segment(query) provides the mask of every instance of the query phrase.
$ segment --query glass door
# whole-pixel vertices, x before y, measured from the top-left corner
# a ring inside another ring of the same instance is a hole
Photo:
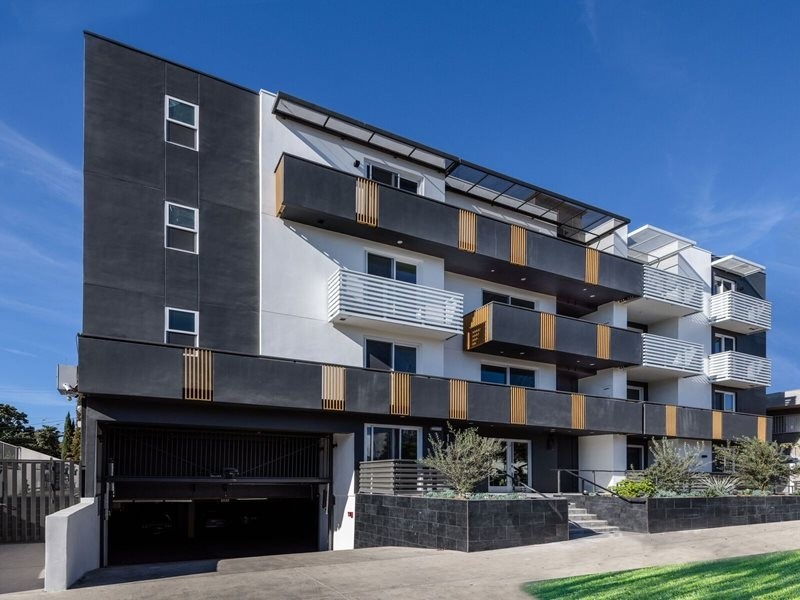
[[[530,485],[530,472],[529,468],[530,454],[530,442],[523,440],[501,440],[502,450],[494,464],[495,473],[489,477],[488,486],[488,491],[494,493],[508,493],[516,489],[525,490],[523,486],[518,484]]]

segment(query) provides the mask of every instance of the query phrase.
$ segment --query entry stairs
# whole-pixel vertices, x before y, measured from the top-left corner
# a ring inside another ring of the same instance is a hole
[[[568,506],[569,539],[577,539],[593,535],[602,534],[615,534],[620,531],[618,527],[609,525],[607,521],[600,519],[594,514],[588,513],[587,509],[577,507],[575,503],[570,502]]]

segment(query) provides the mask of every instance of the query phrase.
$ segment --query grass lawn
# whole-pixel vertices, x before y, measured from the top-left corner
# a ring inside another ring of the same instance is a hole
[[[792,600],[800,598],[800,550],[716,561],[640,569],[574,577],[526,584],[524,590],[538,600],[564,600],[577,599],[610,600],[644,599],[651,600],[681,599],[726,600],[739,599]]]

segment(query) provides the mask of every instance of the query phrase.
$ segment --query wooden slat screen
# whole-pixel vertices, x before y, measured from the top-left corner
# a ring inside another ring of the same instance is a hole
[[[510,386],[510,422],[513,424],[525,425],[527,421],[526,406],[526,393],[525,388],[516,386]]]
[[[757,416],[757,438],[762,441],[766,441],[767,421],[767,417],[763,416]]]
[[[677,406],[671,405],[665,405],[665,435],[671,437],[677,437]]]
[[[722,411],[713,410],[712,413],[712,439],[718,440],[723,439],[723,428],[722,423],[723,415]]]
[[[451,379],[449,383],[449,418],[454,419],[463,420],[467,420],[467,381]]]
[[[610,328],[608,325],[598,324],[596,328],[596,357],[600,359],[610,359]]]
[[[356,181],[356,222],[368,225],[372,227],[377,227],[378,223],[379,191],[379,187],[376,182],[359,177]]]
[[[184,348],[184,385],[183,387],[184,399],[188,400],[211,401],[213,394],[213,379],[212,354],[210,350],[194,348]]]
[[[555,350],[556,315],[542,312],[540,315],[540,337],[539,344],[540,348],[547,350]]]
[[[322,387],[321,391],[322,407],[325,410],[332,410],[343,411],[345,408],[345,370],[342,366],[322,365]]]
[[[284,207],[284,187],[283,183],[284,169],[284,161],[282,157],[275,172],[275,192],[276,212],[276,216],[280,217],[282,215]]]
[[[571,396],[571,424],[573,429],[585,429],[585,394],[572,393]]]
[[[585,248],[585,283],[597,285],[599,281],[599,254],[598,250],[591,248]]]
[[[470,350],[488,342],[491,338],[490,307],[488,304],[477,309],[464,317],[464,331],[463,342],[465,350]]]
[[[391,372],[391,387],[390,414],[395,415],[401,415],[408,416],[410,413],[410,377],[409,373]]]
[[[526,229],[520,226],[515,225],[511,225],[510,250],[510,262],[517,265],[524,266],[526,265]]]
[[[459,249],[472,253],[476,252],[476,244],[477,240],[476,229],[476,214],[470,211],[463,209],[459,209],[459,224],[458,245]]]

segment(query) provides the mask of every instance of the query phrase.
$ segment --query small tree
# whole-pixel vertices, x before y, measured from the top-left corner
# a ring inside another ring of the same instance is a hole
[[[68,460],[70,455],[70,447],[72,442],[72,438],[75,427],[69,411],[66,415],[63,428],[63,434],[60,451],[62,460]]]
[[[59,458],[60,450],[59,432],[55,426],[46,425],[34,431],[34,444],[33,449],[55,458]]]
[[[681,447],[676,442],[663,438],[659,440],[653,440],[650,444],[650,451],[654,459],[652,463],[644,472],[645,478],[652,482],[656,489],[674,492],[682,492],[689,488],[693,474],[702,464],[700,457],[702,447],[699,443],[693,446],[685,443]]]
[[[81,428],[78,426],[76,426],[72,434],[70,450],[69,456],[69,460],[80,462],[81,458]]]
[[[4,404],[0,403],[0,441],[19,446],[27,447],[31,447],[35,445],[34,432],[34,428],[29,425],[27,414],[18,410],[14,407],[8,404]]]
[[[475,428],[456,430],[448,422],[449,444],[437,435],[429,435],[430,450],[427,457],[419,461],[422,464],[437,470],[442,473],[448,484],[459,498],[467,498],[477,483],[494,473],[494,463],[502,448],[500,440],[480,436]]]
[[[734,444],[716,447],[718,457],[726,464],[731,465],[731,470],[746,488],[764,490],[785,484],[791,472],[790,457],[783,451],[792,444],[779,444],[775,442],[763,441],[753,437],[742,437],[736,439]]]

